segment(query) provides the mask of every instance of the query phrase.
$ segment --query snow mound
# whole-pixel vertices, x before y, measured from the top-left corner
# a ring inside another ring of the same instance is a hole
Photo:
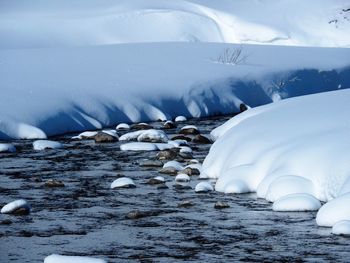
[[[348,135],[348,122],[350,90],[341,90],[282,100],[278,102],[248,110],[233,118],[213,132],[217,140],[212,146],[208,155],[203,162],[202,171],[203,176],[218,179],[215,188],[219,192],[230,192],[226,188],[233,188],[233,192],[255,192],[260,190],[260,196],[273,201],[287,194],[298,193],[310,194],[319,200],[327,202],[319,211],[317,218],[317,223],[322,226],[331,226],[338,221],[350,219],[350,212],[346,203],[350,201],[349,194],[340,195],[343,193],[348,193],[350,164],[348,160],[350,156],[350,139]]]
[[[131,178],[123,177],[122,177],[117,179],[112,182],[111,186],[112,190],[114,188],[127,188],[134,187],[136,186],[132,179]]]
[[[170,161],[166,162],[163,166],[163,168],[166,168],[171,167],[179,171],[184,169],[184,166],[179,163],[180,162],[174,161]]]
[[[321,206],[321,205],[320,201],[313,196],[309,194],[290,194],[282,197],[276,200],[273,205],[272,209],[275,211],[313,211],[318,210]]]
[[[201,182],[197,184],[195,188],[195,192],[199,193],[204,192],[209,192],[214,190],[213,186],[208,182]]]
[[[9,152],[11,153],[16,152],[16,149],[14,145],[6,143],[0,143],[0,153],[3,152]]]
[[[152,129],[150,129],[141,133],[137,138],[138,141],[141,142],[150,142],[148,141],[155,142],[161,142],[165,143],[169,141],[168,137],[164,131]]]
[[[164,143],[157,143],[139,142],[129,142],[131,143],[127,143],[120,145],[120,150],[125,151],[160,151],[174,148],[174,146],[170,144]]]
[[[30,206],[27,201],[23,199],[19,199],[11,202],[7,204],[1,209],[1,213],[6,214],[8,214],[14,212],[14,211],[22,208],[28,211],[30,211]]]
[[[190,177],[186,174],[179,173],[181,174],[176,175],[175,180],[177,182],[188,182],[190,181]]]
[[[44,259],[44,263],[108,263],[105,260],[96,258],[79,256],[67,256],[55,254],[51,254],[53,255],[48,256]]]
[[[178,116],[175,118],[175,122],[182,122],[187,121],[187,118],[184,116]]]
[[[63,145],[60,143],[55,141],[45,140],[38,140],[33,142],[33,149],[36,150],[54,149],[58,149],[63,148]]]
[[[116,126],[116,130],[129,130],[130,129],[130,125],[125,123],[121,123]]]
[[[76,136],[74,136],[70,139],[77,139],[81,140],[86,139],[92,139],[99,133],[96,131],[86,131],[84,132],[83,132]]]
[[[340,221],[335,224],[334,225],[332,228],[332,233],[336,235],[350,235],[350,220],[342,220],[344,221]]]

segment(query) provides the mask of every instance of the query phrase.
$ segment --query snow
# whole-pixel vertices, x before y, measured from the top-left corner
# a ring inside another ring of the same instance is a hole
[[[129,132],[120,136],[119,140],[122,141],[126,141],[137,140],[138,136],[139,136],[145,131],[143,130],[139,130],[137,131]]]
[[[55,254],[51,254],[53,255],[48,256],[44,259],[44,263],[108,263],[105,260],[96,258],[79,256],[67,256]]]
[[[187,146],[181,146],[180,148],[180,152],[183,153],[192,153],[193,152],[191,148]]]
[[[313,196],[309,194],[288,194],[276,200],[273,204],[272,210],[277,211],[284,211],[282,212],[291,211],[317,211],[321,206],[321,205],[320,201]]]
[[[63,148],[63,145],[60,143],[55,141],[45,140],[38,140],[33,142],[33,149],[36,150],[54,149],[58,149]]]
[[[132,179],[126,177],[122,177],[117,179],[112,182],[111,186],[112,190],[114,188],[119,188],[126,187],[135,186],[135,184]]]
[[[350,221],[348,220],[344,220],[336,223],[332,228],[332,234],[339,235],[350,235]]]
[[[27,201],[23,199],[19,199],[11,202],[7,204],[3,207],[2,206],[1,213],[5,214],[10,213],[11,213],[16,210],[20,208],[23,208],[27,210],[30,210],[30,206]]]
[[[201,182],[197,184],[195,188],[195,192],[199,193],[202,192],[209,192],[214,190],[213,186],[208,182]]]
[[[0,153],[3,152],[12,152],[10,153],[16,152],[16,149],[14,145],[6,143],[0,143]]]
[[[186,182],[190,181],[190,177],[186,174],[179,173],[181,174],[176,175],[175,180],[177,182]]]
[[[350,165],[348,161],[350,157],[350,145],[348,117],[350,110],[350,90],[339,90],[335,91],[287,99],[260,107],[250,109],[238,115],[216,129],[212,133],[216,139],[203,163],[201,175],[202,178],[217,178],[215,189],[221,192],[232,193],[255,192],[259,191],[259,196],[273,201],[289,194],[297,193],[310,195],[323,202],[328,202],[319,209],[316,221],[319,226],[333,226],[337,221],[350,219],[350,211],[347,205],[350,201],[349,196]],[[293,199],[287,202],[297,202]]]
[[[171,167],[179,171],[184,169],[184,166],[179,163],[180,162],[174,161],[170,161],[166,162],[163,166],[163,168]]]
[[[169,141],[168,137],[164,131],[152,129],[148,129],[150,130],[146,130],[140,134],[137,138],[137,139],[139,142],[150,141],[161,142],[165,143]]]
[[[175,118],[175,122],[182,122],[187,121],[187,118],[184,116],[178,116]]]
[[[152,179],[154,179],[161,182],[165,182],[165,178],[161,176],[157,176]]]
[[[96,131],[87,131],[83,132],[76,136],[73,136],[72,139],[87,139],[85,138],[91,139],[89,138],[93,139],[94,136],[98,134],[98,132]]]
[[[116,131],[114,130],[102,130],[102,134],[103,133],[107,134],[116,138],[120,138],[119,137]]]
[[[125,123],[121,123],[116,126],[116,130],[129,130],[130,129],[130,125]]]

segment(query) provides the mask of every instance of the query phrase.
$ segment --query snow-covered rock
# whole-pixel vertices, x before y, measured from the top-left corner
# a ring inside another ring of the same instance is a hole
[[[175,122],[182,122],[187,121],[187,118],[184,116],[178,116],[175,118]]]
[[[121,123],[116,126],[116,130],[129,130],[130,129],[130,125],[125,123]]]
[[[67,256],[55,254],[51,254],[53,255],[48,256],[44,259],[44,263],[106,263],[108,262],[102,259],[89,257],[77,256]]]
[[[345,235],[349,236],[350,234],[350,220],[343,220],[334,224],[332,228],[332,234],[339,235]]]
[[[123,177],[117,179],[112,182],[111,186],[112,190],[114,188],[132,188],[137,187],[131,178]]]
[[[194,125],[187,125],[183,127],[182,127],[179,132],[181,134],[191,134],[189,135],[199,134],[199,132],[198,128]]]
[[[126,141],[137,140],[138,136],[139,136],[145,131],[141,130],[136,131],[130,132],[129,132],[121,136],[120,136],[119,140],[122,141]]]
[[[164,131],[152,129],[150,129],[141,133],[137,138],[138,141],[141,142],[155,142],[159,143],[163,142],[164,143],[168,142],[168,137]]]
[[[78,139],[82,140],[87,139],[92,139],[99,133],[96,131],[86,131],[84,132],[83,132],[76,136],[73,136],[72,139]]]
[[[38,140],[33,142],[33,149],[36,150],[54,149],[58,149],[63,148],[63,144],[60,143],[55,141],[45,140]]]
[[[0,143],[0,153],[3,152],[7,152],[11,153],[16,152],[16,149],[14,145],[7,143]]]
[[[152,143],[140,142],[130,142],[132,143],[127,143],[120,145],[120,150],[125,151],[155,151],[159,150],[156,144]]]
[[[6,214],[13,214],[11,213],[18,214],[28,214],[30,211],[30,206],[27,201],[23,199],[19,199],[11,202],[2,207],[1,212],[1,213]]]
[[[181,146],[180,149],[180,151],[178,152],[183,153],[192,153],[193,151],[190,147],[186,146]]]
[[[166,162],[163,166],[163,168],[166,168],[171,167],[177,170],[178,171],[182,170],[183,168],[184,170],[184,166],[179,163],[180,162],[174,161],[170,161]]]
[[[195,188],[195,192],[199,193],[204,192],[209,192],[214,190],[213,186],[208,182],[201,182],[197,184]]]
[[[186,174],[181,174],[183,173],[176,175],[175,180],[177,182],[188,182],[190,181],[190,177]]]
[[[313,196],[309,194],[302,194],[296,193],[298,194],[292,194],[286,195],[276,200],[273,204],[272,210],[276,211],[313,211],[318,210],[321,206],[321,205],[320,201]]]

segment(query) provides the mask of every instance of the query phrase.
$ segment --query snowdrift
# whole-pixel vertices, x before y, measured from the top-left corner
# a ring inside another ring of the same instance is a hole
[[[322,226],[331,226],[340,221],[350,219],[350,210],[348,205],[350,193],[350,165],[349,161],[350,155],[349,119],[350,109],[350,90],[335,91],[288,99],[249,110],[233,118],[212,132],[216,140],[204,162],[201,177],[218,178],[215,188],[218,192],[225,192],[227,187],[231,189],[235,186],[240,191],[244,185],[244,192],[257,192],[258,197],[267,199],[280,205],[283,199],[294,194],[302,194],[309,196],[305,202],[301,202],[300,199],[290,199],[281,210],[291,208],[295,211],[304,210],[309,206],[311,211],[315,206],[304,203],[315,203],[310,197],[314,197],[321,201],[328,202],[319,211],[317,218],[317,223]]]
[[[121,122],[137,122],[171,118],[180,115],[192,117],[238,112],[240,103],[253,107],[284,98],[306,94],[350,87],[349,67],[350,49],[342,48],[317,48],[247,45],[216,44],[210,43],[152,43],[148,44],[127,44],[70,48],[26,49],[0,50],[0,91],[0,139],[43,138],[53,135],[76,131],[91,130],[114,125]],[[233,50],[241,48],[247,58],[244,63],[237,65],[218,62],[218,58],[225,49]]]

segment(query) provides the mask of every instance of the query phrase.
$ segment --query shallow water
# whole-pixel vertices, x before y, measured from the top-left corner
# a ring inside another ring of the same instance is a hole
[[[315,212],[301,213],[279,213],[271,211],[271,203],[257,198],[254,194],[244,195],[225,195],[215,192],[203,194],[195,194],[194,187],[198,181],[197,176],[192,176],[190,185],[192,189],[174,189],[174,176],[162,175],[166,178],[168,189],[158,189],[157,186],[145,184],[148,179],[158,175],[159,168],[140,167],[138,161],[145,159],[154,159],[157,152],[121,152],[118,147],[121,143],[103,144],[96,144],[92,141],[71,141],[69,135],[54,138],[66,144],[66,149],[36,152],[32,150],[31,141],[20,141],[14,142],[19,152],[14,154],[0,154],[0,206],[15,199],[24,198],[32,205],[32,213],[27,216],[15,216],[0,214],[0,262],[42,262],[44,258],[52,253],[100,257],[112,262],[154,261],[158,262],[199,261],[221,262],[234,261],[350,261],[349,239],[330,234],[330,229],[317,227],[315,220]],[[215,127],[228,119],[224,117],[219,119],[192,120],[180,125],[194,124],[198,126],[203,134],[207,134]],[[138,188],[114,190],[110,189],[110,183],[120,175],[131,177],[135,182]],[[202,162],[209,149],[208,145],[191,144],[194,150],[194,156]],[[63,181],[66,186],[62,188],[46,188],[43,182],[52,178]],[[128,219],[124,216],[134,209],[145,213],[144,217],[137,219]],[[231,208],[220,210],[214,209],[214,204],[218,201],[228,202]],[[193,206],[185,208],[177,205],[185,200],[193,201]],[[176,133],[176,129],[166,131],[172,134]],[[12,224],[3,224],[8,218]]]

